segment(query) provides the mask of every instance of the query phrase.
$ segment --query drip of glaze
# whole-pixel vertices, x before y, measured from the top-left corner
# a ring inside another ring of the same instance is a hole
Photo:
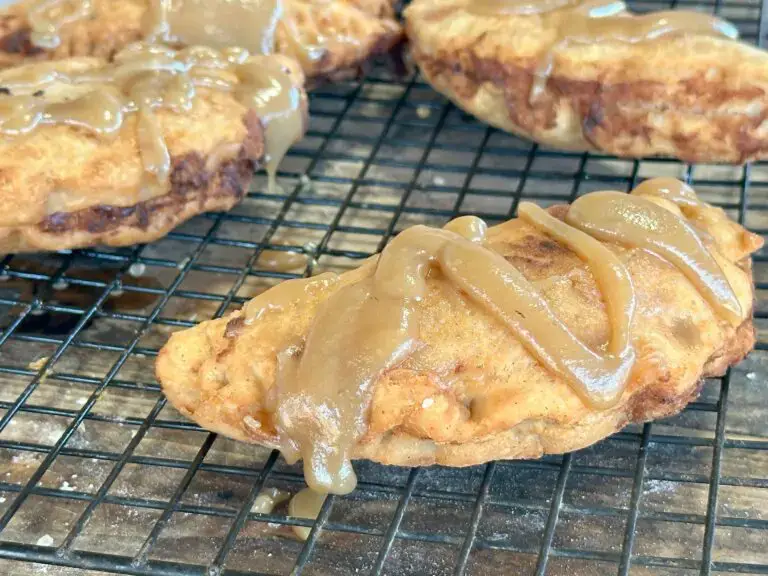
[[[254,109],[266,127],[266,140],[268,144],[266,152],[266,168],[270,193],[275,194],[276,177],[278,166],[289,149],[296,141],[300,140],[305,128],[305,117],[302,111],[304,94],[301,89],[287,73],[283,64],[277,60],[262,56],[260,61],[251,60],[241,65],[239,71],[240,82],[235,91],[240,101],[250,108]]]
[[[309,488],[305,488],[292,497],[289,503],[289,516],[314,520],[318,516],[328,494],[317,492]],[[311,528],[302,526],[292,526],[292,530],[299,539],[303,541],[307,539],[311,531]]]
[[[482,220],[474,216],[464,216],[455,219],[447,223],[443,228],[455,233],[473,242],[477,242],[482,243],[485,239],[487,231],[487,224]]]
[[[521,322],[511,315],[511,321],[531,325],[530,330],[543,330],[542,337],[547,340],[547,347],[559,351],[559,357],[549,357],[535,353],[542,363],[551,366],[553,370],[563,375],[586,402],[596,405],[609,405],[615,402],[624,388],[635,359],[635,354],[631,344],[630,330],[635,308],[635,295],[630,275],[622,261],[608,248],[590,236],[553,217],[548,213],[534,204],[526,202],[520,204],[518,211],[520,217],[575,252],[582,259],[586,261],[602,293],[611,295],[605,300],[611,329],[611,337],[608,343],[608,355],[602,356],[596,354],[578,341],[562,323],[556,321],[550,333],[545,329],[546,321],[539,322],[526,316]],[[536,309],[545,310],[545,302]]]
[[[700,201],[692,187],[685,183],[677,179],[669,177],[661,177],[645,180],[632,190],[632,194],[638,196],[646,196],[663,198],[672,202],[682,208],[705,208],[706,204]]]
[[[251,511],[252,513],[267,514],[271,514],[277,506],[283,502],[287,501],[290,497],[290,493],[274,488],[266,488],[261,490],[254,501]]]
[[[352,449],[365,430],[370,386],[381,373],[393,367],[410,355],[417,347],[418,328],[416,306],[425,295],[427,275],[443,243],[462,238],[453,232],[417,226],[402,233],[393,240],[375,263],[372,274],[358,282],[341,287],[320,305],[300,356],[291,353],[279,356],[278,374],[268,409],[273,415],[274,425],[281,440],[280,448],[288,461],[303,460],[305,478],[310,489],[344,495],[354,489],[356,481],[350,458]],[[467,228],[483,229],[478,225]]]
[[[606,191],[592,193],[579,198],[571,205],[566,218],[567,222],[598,239],[646,249],[662,257],[680,270],[694,285],[714,309],[723,317],[736,326],[742,322],[744,314],[734,292],[722,270],[695,231],[685,219],[641,196]]]

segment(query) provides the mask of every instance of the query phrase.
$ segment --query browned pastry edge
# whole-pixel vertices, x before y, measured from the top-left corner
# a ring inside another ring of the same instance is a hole
[[[372,67],[372,63],[377,58],[391,70],[393,74],[399,78],[404,78],[409,72],[405,63],[405,56],[407,45],[407,41],[402,33],[387,35],[382,35],[370,50],[366,59],[362,60],[359,64],[352,67],[333,69],[333,64],[327,52],[317,63],[319,69],[332,71],[318,73],[307,78],[306,86],[308,91],[327,83],[333,83],[361,79]]]
[[[12,54],[17,54],[23,57],[34,56],[42,53],[43,49],[37,47],[31,43],[30,36],[31,29],[27,27],[23,27],[1,37],[0,38],[0,51],[6,52]],[[0,29],[6,29],[5,23],[0,23]],[[2,20],[6,20],[14,17],[5,16]]]
[[[254,111],[249,111],[243,119],[247,134],[237,157],[223,161],[212,170],[206,168],[207,156],[195,151],[171,160],[173,167],[170,179],[170,189],[167,194],[129,206],[98,205],[74,212],[57,212],[35,225],[0,228],[0,253],[67,249],[101,244],[119,246],[152,241],[161,237],[178,225],[203,212],[231,209],[245,196],[255,170],[260,167],[264,152],[264,135],[261,123]]]
[[[373,429],[359,441],[354,453],[354,458],[363,458],[385,464],[406,466],[438,464],[457,467],[474,465],[493,460],[538,458],[545,454],[565,453],[586,447],[620,430],[630,423],[640,423],[673,415],[681,411],[699,395],[705,378],[722,376],[730,366],[742,360],[754,347],[755,337],[751,315],[742,323],[702,367],[700,375],[684,389],[676,389],[669,373],[660,372],[660,379],[646,386],[629,400],[609,409],[595,411],[573,424],[564,424],[544,418],[529,419],[506,429],[466,443],[441,443],[416,437],[396,429],[383,432]],[[273,439],[267,429],[255,430],[244,425],[244,418],[252,413],[253,407],[223,401],[217,410],[198,410],[198,391],[177,383],[171,386],[165,384],[179,376],[176,372],[177,351],[171,351],[174,335],[171,340],[160,352],[156,365],[157,378],[172,405],[202,427],[240,441],[270,446]],[[224,348],[217,348],[215,353],[219,359],[235,351],[233,344],[243,322],[241,312],[234,312],[225,323],[209,326],[209,339],[216,340],[214,333],[221,333],[226,341]],[[747,272],[751,272],[751,260],[747,258],[738,264]],[[393,368],[382,379],[397,373],[399,369]],[[541,237],[538,245],[549,242]],[[551,207],[555,213],[559,207]],[[531,251],[538,252],[533,245]]]
[[[440,90],[447,88],[461,100],[468,101],[488,82],[501,91],[509,122],[520,128],[514,132],[548,145],[546,132],[556,127],[557,108],[570,107],[580,119],[583,141],[569,147],[560,142],[552,142],[552,146],[580,150],[587,148],[623,157],[659,156],[658,143],[674,148],[660,155],[672,155],[686,162],[721,162],[742,163],[768,156],[768,140],[757,136],[758,128],[768,116],[768,108],[756,115],[740,114],[708,113],[707,108],[714,109],[731,100],[744,100],[765,98],[763,90],[756,86],[739,90],[723,82],[715,85],[699,76],[681,83],[682,91],[669,94],[664,84],[647,81],[609,84],[598,81],[583,81],[553,74],[547,81],[547,96],[531,105],[529,94],[535,77],[531,69],[492,59],[479,57],[470,51],[440,52],[434,57],[418,49],[417,43],[413,42],[412,51],[415,60],[427,78]],[[680,129],[670,135],[659,130],[649,120],[649,116],[658,112],[668,115],[680,114],[706,116],[713,134],[702,139],[698,133],[686,134]],[[690,102],[695,102],[703,108],[693,110]]]
[[[357,78],[365,73],[370,66],[369,59],[384,56],[390,61],[395,71],[399,74],[404,74],[402,62],[405,41],[401,33],[383,34],[371,48],[366,59],[358,65],[347,68],[333,69],[333,54],[327,53],[316,63],[316,67],[321,70],[332,70],[328,72],[323,72],[312,76],[310,86],[315,86],[325,82],[335,82]],[[27,57],[39,56],[46,51],[31,43],[30,38],[31,29],[25,26],[0,37],[0,52],[19,56],[20,60]],[[111,53],[100,55],[111,60],[117,50],[116,46]],[[6,29],[8,25],[4,25],[0,16],[0,30]],[[140,34],[130,39],[136,41],[140,39]],[[4,18],[17,18],[11,15]]]

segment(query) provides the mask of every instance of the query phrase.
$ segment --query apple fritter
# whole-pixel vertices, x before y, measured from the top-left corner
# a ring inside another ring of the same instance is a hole
[[[521,202],[518,218],[487,230],[482,220],[467,216],[438,229],[416,226],[398,234],[379,256],[368,259],[355,271],[284,282],[251,300],[239,311],[174,334],[159,355],[155,371],[171,404],[203,427],[236,439],[280,449],[288,461],[303,460],[307,484],[318,492],[346,493],[355,486],[351,458],[365,458],[387,464],[468,466],[495,459],[531,458],[583,448],[631,424],[675,414],[697,396],[703,378],[719,376],[753,348],[751,255],[764,241],[698,198],[691,189],[675,179],[655,179],[642,184],[631,194],[600,192],[585,195],[571,205],[543,209]]]
[[[634,14],[619,0],[414,0],[405,11],[406,29],[414,59],[428,82],[460,107],[495,127],[552,147],[570,150],[594,150],[625,157],[668,156],[691,162],[741,162],[768,157],[768,75],[768,54],[738,40],[738,31],[730,23],[703,13],[681,10]]]

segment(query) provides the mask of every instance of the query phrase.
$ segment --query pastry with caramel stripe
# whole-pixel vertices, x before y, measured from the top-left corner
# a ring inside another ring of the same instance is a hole
[[[281,56],[252,56],[239,48],[221,52],[205,47],[192,47],[177,51],[161,45],[134,44],[120,52],[111,64],[97,58],[77,58],[31,64],[0,72],[0,165],[0,253],[76,248],[100,244],[117,246],[151,241],[161,237],[177,225],[202,212],[229,209],[244,197],[256,169],[265,168],[272,179],[283,154],[304,134],[307,114],[302,72],[295,61]]]
[[[389,52],[401,41],[402,31],[395,19],[392,0],[241,0],[234,2],[227,0],[23,0],[0,13],[0,66],[14,65],[26,59],[46,60],[80,56],[95,56],[110,58],[129,43],[161,38],[179,45],[201,44],[220,49],[232,46],[244,47],[254,53],[260,52],[265,32],[273,42],[276,52],[299,59],[307,76],[314,79],[336,78],[354,74],[370,57]]]
[[[618,0],[414,0],[405,11],[407,33],[414,59],[430,84],[460,107],[493,126],[557,149],[598,151],[625,157],[668,156],[691,162],[718,162],[737,163],[768,157],[768,54],[739,40],[736,28],[726,21],[698,12],[680,10],[635,14]]]
[[[520,205],[518,218],[491,228],[475,217],[463,217],[440,229],[417,226],[399,233],[384,250],[352,272],[284,282],[251,300],[242,310],[174,334],[159,355],[155,371],[169,400],[179,410],[205,428],[236,439],[278,448],[289,462],[302,459],[308,485],[319,493],[346,493],[355,487],[351,459],[364,458],[387,464],[468,466],[496,459],[532,458],[586,447],[629,424],[676,414],[698,395],[703,378],[720,376],[754,347],[752,312],[754,293],[749,256],[764,243],[675,179],[655,179],[643,183],[631,194],[607,191],[588,194],[571,204],[542,209],[528,202]]]

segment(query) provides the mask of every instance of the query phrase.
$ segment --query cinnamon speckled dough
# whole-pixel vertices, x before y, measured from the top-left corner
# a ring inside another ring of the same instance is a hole
[[[400,26],[394,18],[393,4],[392,0],[284,0],[285,17],[299,36],[298,41],[303,44],[311,43],[320,34],[328,39],[327,48],[320,58],[305,67],[307,77],[332,78],[349,74],[374,55],[386,53],[400,41],[402,34]],[[148,9],[150,0],[94,0],[95,16],[62,27],[60,46],[52,50],[42,50],[30,43],[26,14],[33,0],[23,0],[0,13],[0,66],[15,65],[25,59],[55,59],[76,56],[97,56],[110,58],[126,44],[142,39],[142,21]],[[286,21],[279,23],[276,35],[277,52],[292,55],[288,38],[290,28]]]
[[[137,137],[135,113],[127,116],[118,134],[112,139],[98,137],[86,130],[64,125],[41,125],[24,137],[0,139],[0,253],[66,249],[100,244],[117,246],[151,241],[163,236],[177,225],[202,212],[229,209],[242,199],[257,167],[261,166],[265,150],[263,128],[257,116],[229,93],[199,88],[191,110],[180,115],[167,108],[154,110],[173,163],[167,193],[148,199],[139,196],[144,172]],[[50,68],[62,72],[81,72],[102,67],[106,61],[96,58],[72,58],[64,60],[31,64],[25,66]],[[46,98],[64,99],[75,86],[63,84],[48,87]],[[303,75],[294,61],[283,58],[298,87],[303,83]],[[15,74],[22,69],[0,70],[0,86],[6,76]]]
[[[464,9],[473,0],[414,0],[405,11],[406,29],[415,61],[428,81],[460,107],[492,125],[549,146],[571,150],[595,150],[626,157],[662,155],[693,162],[739,162],[768,157],[768,54],[741,42],[706,36],[667,36],[652,42],[631,44],[619,42],[580,44],[573,43],[557,48],[551,76],[541,97],[532,103],[529,98],[534,72],[555,38],[555,31],[546,27],[540,15],[513,15],[479,16]]]
[[[618,405],[601,411],[585,405],[567,384],[538,363],[501,323],[460,295],[437,275],[428,277],[428,294],[418,306],[422,348],[403,364],[382,374],[374,383],[368,431],[356,447],[354,456],[394,465],[472,465],[494,459],[531,458],[578,449],[591,444],[633,422],[640,422],[676,413],[697,396],[702,378],[719,375],[746,355],[755,342],[750,312],[738,329],[721,320],[679,270],[649,252],[610,245],[628,265],[636,291],[638,305],[631,333],[638,360]],[[159,355],[155,371],[171,404],[202,426],[238,440],[275,446],[274,430],[262,404],[276,377],[277,353],[305,337],[319,303],[339,286],[354,282],[372,272],[370,263],[344,275],[330,288],[314,291],[308,303],[266,313],[257,321],[245,323],[242,310],[174,334]],[[603,298],[588,268],[572,252],[518,219],[489,229],[489,245],[517,267],[543,291],[553,309],[579,338],[594,349],[606,345],[609,329]],[[754,298],[749,255],[760,247],[763,240],[720,214],[705,227],[715,240],[716,256],[745,311],[751,310]],[[565,206],[550,209],[557,217],[564,216]]]

